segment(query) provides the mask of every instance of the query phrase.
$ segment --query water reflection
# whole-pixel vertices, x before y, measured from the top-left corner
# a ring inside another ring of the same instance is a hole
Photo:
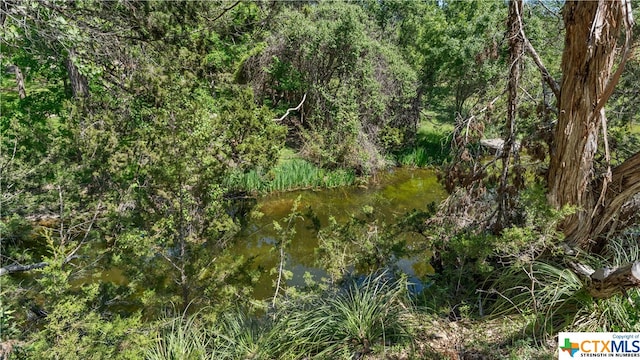
[[[388,223],[414,209],[424,210],[429,203],[441,201],[447,195],[437,180],[435,172],[430,170],[399,168],[380,175],[377,182],[367,187],[353,187],[333,189],[296,191],[268,196],[259,200],[257,208],[263,215],[259,217],[250,217],[237,237],[237,241],[231,252],[252,259],[254,266],[261,271],[261,276],[255,289],[254,296],[258,299],[264,299],[273,295],[273,284],[276,277],[270,270],[275,268],[279,262],[279,254],[275,247],[278,235],[273,226],[273,221],[279,221],[289,214],[296,198],[301,197],[299,209],[306,216],[295,224],[296,234],[287,250],[287,270],[293,272],[293,278],[286,283],[290,286],[304,286],[304,272],[310,272],[317,281],[327,273],[315,265],[315,250],[319,244],[315,234],[319,227],[327,226],[329,217],[333,216],[339,223],[344,223],[354,214],[358,213],[365,205],[373,207],[375,216],[379,221]],[[396,262],[397,267],[408,275],[410,281],[416,284],[416,290],[421,290],[425,275],[434,272],[428,263],[431,254],[427,251],[404,258],[399,258]],[[418,237],[407,236],[407,246],[412,247],[415,241],[419,241]]]

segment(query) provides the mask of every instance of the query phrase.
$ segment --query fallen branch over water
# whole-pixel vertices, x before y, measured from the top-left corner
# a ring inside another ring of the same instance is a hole
[[[0,268],[0,276],[20,272],[24,272],[36,269],[40,269],[49,266],[48,262],[41,262],[33,264],[25,265],[16,264],[10,265]]]

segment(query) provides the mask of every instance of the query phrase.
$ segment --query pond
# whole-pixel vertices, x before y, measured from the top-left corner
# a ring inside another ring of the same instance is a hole
[[[272,222],[280,221],[290,213],[295,200],[300,196],[299,210],[304,214],[312,212],[322,227],[327,226],[329,217],[333,216],[339,224],[349,220],[350,216],[357,213],[365,206],[373,207],[375,216],[379,221],[388,223],[414,209],[424,210],[430,202],[441,202],[446,196],[446,192],[437,180],[434,170],[402,168],[396,168],[378,175],[367,187],[344,187],[332,189],[304,190],[271,195],[259,199],[257,207],[262,217],[248,217],[232,249],[232,253],[253,259],[253,266],[261,271],[261,275],[254,291],[254,298],[265,299],[273,296],[275,275],[270,272],[279,264],[279,252],[275,249],[277,235]],[[313,275],[316,281],[328,274],[316,264],[315,250],[318,246],[316,227],[307,215],[303,220],[296,222],[296,234],[287,248],[286,259],[286,270],[293,272],[293,278],[287,282],[287,286],[299,286],[304,285],[303,275],[307,272]],[[420,288],[427,274],[433,272],[429,264],[430,253],[424,251],[410,257],[398,258],[394,264],[409,276],[410,281]]]

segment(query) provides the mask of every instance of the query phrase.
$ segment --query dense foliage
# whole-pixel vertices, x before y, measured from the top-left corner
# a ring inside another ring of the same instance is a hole
[[[370,173],[385,166],[383,155],[407,142],[415,131],[419,110],[411,105],[415,94],[416,73],[400,56],[396,47],[377,36],[374,23],[359,5],[327,2],[297,10],[286,10],[272,20],[276,25],[261,51],[245,60],[239,77],[252,85],[265,104],[278,108],[292,107],[306,95],[307,99],[297,120],[288,119],[292,129],[291,135],[297,135],[302,154],[322,166],[354,168],[360,173]]]

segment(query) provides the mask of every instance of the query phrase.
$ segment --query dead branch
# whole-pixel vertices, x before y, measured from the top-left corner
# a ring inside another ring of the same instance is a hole
[[[291,108],[287,109],[286,113],[281,117],[273,120],[277,122],[284,120],[289,114],[292,111],[296,111],[300,110],[303,104],[306,99],[306,95],[308,95],[305,93],[300,103],[295,108]]]
[[[50,265],[47,261],[40,262],[26,265],[18,264],[14,264],[10,265],[0,268],[0,277],[6,275],[21,272],[25,272],[37,269],[41,269],[49,266]],[[77,255],[73,255],[65,258],[63,264],[66,264],[79,257]]]
[[[465,129],[465,143],[468,142],[468,138],[470,126],[473,120],[477,119],[477,115],[484,113],[487,109],[493,108],[494,104],[501,98],[504,93],[504,92],[498,96],[496,97],[491,101],[484,107],[476,112],[474,112],[476,113],[465,120],[463,120],[463,121]],[[459,145],[461,144],[457,144],[455,145]]]
[[[640,260],[620,267],[603,267],[595,270],[586,264],[570,262],[569,264],[574,272],[586,278],[585,288],[593,298],[598,299],[609,298],[620,293],[626,294],[627,290],[640,287]]]
[[[40,269],[49,266],[49,262],[41,262],[33,264],[25,265],[16,264],[10,265],[0,268],[0,276],[20,272],[24,272],[36,269]]]
[[[627,290],[640,287],[640,260],[618,268],[601,268],[595,271],[590,275],[591,283],[586,287],[593,298],[608,298],[620,293],[625,294]]]
[[[216,21],[226,14],[226,13],[234,8],[241,3],[241,1],[237,1],[228,7],[223,9],[221,13],[215,17],[212,21],[214,22]]]
[[[538,68],[544,80],[549,86],[557,99],[561,98],[560,97],[560,86],[551,75],[547,69],[542,62],[540,57],[537,52],[523,32],[525,50],[531,57]]]

